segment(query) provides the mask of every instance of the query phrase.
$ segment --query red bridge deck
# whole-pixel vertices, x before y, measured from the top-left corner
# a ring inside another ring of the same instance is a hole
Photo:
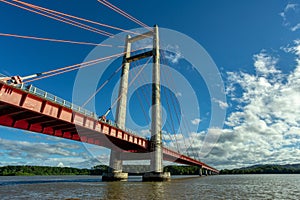
[[[82,108],[32,86],[22,85],[18,85],[12,86],[0,81],[0,125],[20,129],[31,131],[78,141],[101,146],[106,147],[111,149],[117,146],[121,148],[126,152],[130,152],[145,153],[149,152],[149,146],[150,142],[146,139],[136,135],[127,130],[118,129],[115,124],[108,121],[99,121],[96,114]],[[183,164],[200,166],[215,173],[219,173],[219,171],[209,166],[204,163],[164,147],[163,150],[163,159]]]

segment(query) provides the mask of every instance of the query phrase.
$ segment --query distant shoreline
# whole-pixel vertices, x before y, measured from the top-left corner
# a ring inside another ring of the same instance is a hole
[[[103,173],[108,171],[109,167],[105,165],[101,165],[95,166],[90,169],[81,169],[69,167],[61,167],[39,166],[32,166],[26,165],[24,166],[6,166],[0,167],[0,176],[46,176],[61,175],[59,176],[67,175],[65,176],[72,175],[102,175]],[[171,175],[199,175],[199,167],[193,166],[183,166],[174,165],[164,167],[164,171],[171,172]],[[131,172],[128,175],[135,176],[141,176],[145,172],[149,171],[149,166],[145,165],[124,165],[125,171]]]
[[[278,165],[267,164],[265,165],[256,165],[248,167],[233,169],[230,170],[226,169],[221,170],[220,173],[221,175],[242,174],[300,174],[300,164],[296,164]]]

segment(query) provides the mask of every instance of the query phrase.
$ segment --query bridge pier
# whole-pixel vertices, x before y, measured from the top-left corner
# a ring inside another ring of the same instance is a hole
[[[126,173],[122,172],[122,168],[123,162],[121,159],[121,152],[116,150],[111,150],[110,159],[110,167],[108,172],[103,174],[102,177],[102,181],[126,181],[128,178],[128,173]]]
[[[202,166],[199,170],[199,176],[202,176]]]
[[[207,176],[208,176],[208,170],[206,169],[204,169],[204,175]]]

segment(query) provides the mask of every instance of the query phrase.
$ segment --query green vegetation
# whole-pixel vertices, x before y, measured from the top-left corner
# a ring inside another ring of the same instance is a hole
[[[0,167],[0,176],[24,176],[43,175],[88,175],[90,174],[90,170],[86,169],[82,169],[63,167],[55,167],[35,166],[6,166],[4,167]]]
[[[249,167],[244,168],[234,169],[230,170],[226,169],[220,171],[220,174],[300,174],[300,164],[294,164],[292,165],[257,165]]]
[[[97,165],[90,169],[81,169],[65,167],[57,167],[35,166],[8,166],[0,167],[0,176],[23,176],[46,175],[101,175],[105,172],[107,172],[109,167],[105,165]],[[220,170],[220,174],[300,174],[300,164],[295,164],[291,165],[257,165],[249,167],[229,170],[227,169]],[[199,175],[199,167],[195,166],[183,166],[173,165],[164,167],[164,171],[170,172],[173,175]],[[149,166],[145,165],[123,165],[124,171],[128,171],[130,175],[141,175],[145,172],[149,171]]]
[[[102,175],[103,173],[108,171],[109,167],[105,165],[96,165],[98,166],[94,166],[90,171],[90,174],[88,175]]]
[[[97,165],[90,169],[81,169],[65,167],[57,167],[35,166],[8,166],[0,167],[0,176],[23,176],[46,175],[101,175],[105,172],[107,172],[109,167],[105,165]],[[175,165],[173,166],[168,166],[164,167],[164,171],[171,172],[172,175],[199,175],[199,167],[193,166],[179,166]],[[124,171],[132,172],[129,174],[141,175],[145,172],[149,171],[149,166],[143,165],[123,165]]]
[[[171,165],[173,166],[168,166],[164,167],[164,171],[166,172],[170,172],[172,176],[173,175],[199,175],[199,170],[200,168],[196,166],[185,166]]]

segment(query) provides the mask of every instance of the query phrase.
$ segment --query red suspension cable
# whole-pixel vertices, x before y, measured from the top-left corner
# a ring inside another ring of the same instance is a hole
[[[13,34],[4,33],[0,33],[0,36],[13,37],[27,39],[40,40],[45,41],[58,42],[65,43],[78,44],[85,45],[100,46],[109,47],[113,47],[112,45],[104,44],[99,44],[87,42],[81,42],[66,40],[55,39],[49,38],[44,38],[32,36],[28,36]]]
[[[104,5],[118,13],[127,18],[143,27],[144,27],[149,30],[152,31],[152,29],[148,26],[139,20],[135,18],[129,14],[122,10],[116,6],[107,1],[103,0],[99,0],[97,1]]]
[[[76,22],[72,20],[59,16],[59,18],[54,16],[57,16],[58,15],[52,14],[53,16],[52,16],[48,14],[48,15],[44,13],[28,8],[25,7],[20,5],[14,4],[16,3],[9,2],[5,0],[0,0],[0,1],[16,7],[32,12],[49,18],[66,23],[80,28],[106,36],[112,36],[112,34],[106,32],[89,26],[87,25],[81,24],[83,23]]]
[[[103,62],[111,59],[117,57],[124,55],[126,53],[120,53],[114,55],[89,61],[82,63],[77,64],[53,70],[52,70],[45,72],[42,73],[43,76],[32,79],[24,82],[25,83],[26,83],[42,79],[50,77],[64,73],[79,69],[83,68]]]
[[[91,96],[87,99],[81,107],[85,107],[97,94],[101,91],[104,86],[108,84],[113,77],[122,69],[122,65],[112,74],[111,74],[109,78],[103,83],[101,85]]]
[[[16,1],[18,2],[24,5],[25,5],[38,9],[51,12],[52,13],[54,13],[71,18],[72,18],[83,21],[94,24],[105,27],[121,31],[137,35],[140,34],[132,31],[127,30],[117,27],[101,23],[90,20],[83,18],[68,14],[53,10],[38,6],[24,2],[20,1]],[[15,1],[17,0],[13,0]]]
[[[131,86],[136,79],[147,65],[151,59],[151,56],[147,61],[141,68],[135,76],[130,82],[128,86],[128,87]],[[118,96],[118,97],[113,103],[111,107],[112,109],[120,99],[121,97],[121,95]]]

